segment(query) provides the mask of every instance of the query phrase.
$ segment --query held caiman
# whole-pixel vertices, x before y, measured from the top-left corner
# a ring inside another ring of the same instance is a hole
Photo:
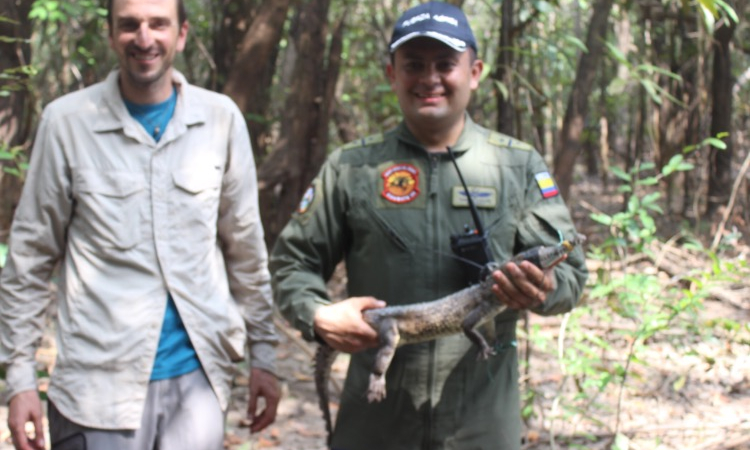
[[[419,343],[462,332],[479,348],[478,359],[486,359],[494,355],[494,351],[478,331],[478,327],[506,309],[506,305],[498,301],[492,290],[494,282],[491,273],[502,268],[504,264],[491,262],[485,268],[481,282],[437,300],[405,305],[390,306],[363,311],[363,318],[378,334],[380,342],[371,373],[367,397],[369,402],[380,401],[386,397],[385,374],[398,347],[407,344]],[[329,446],[333,429],[327,388],[332,363],[339,352],[322,342],[318,347],[315,357],[315,382],[320,406],[326,426]],[[530,261],[542,270],[550,267],[586,240],[585,236],[577,234],[573,239],[564,240],[555,246],[538,246],[515,255],[509,262]]]

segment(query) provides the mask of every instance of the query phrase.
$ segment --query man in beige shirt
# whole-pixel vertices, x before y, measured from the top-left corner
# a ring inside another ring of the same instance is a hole
[[[273,423],[280,395],[275,370],[275,332],[266,251],[258,208],[256,173],[248,134],[241,112],[229,98],[191,85],[172,66],[175,55],[184,49],[188,28],[182,0],[111,0],[109,4],[110,44],[121,64],[105,81],[52,102],[42,114],[26,183],[12,226],[7,262],[0,279],[0,363],[6,368],[9,403],[9,425],[16,450],[43,449],[42,406],[36,387],[34,354],[44,328],[44,314],[50,302],[48,286],[54,267],[60,266],[57,327],[58,356],[48,391],[50,436],[53,448],[124,450],[162,449],[220,450],[223,446],[223,424],[236,362],[245,358],[247,342],[251,364],[249,413],[253,433]],[[30,437],[23,430],[28,421],[35,427]]]

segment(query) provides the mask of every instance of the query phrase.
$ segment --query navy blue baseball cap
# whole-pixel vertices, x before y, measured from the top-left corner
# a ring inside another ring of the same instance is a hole
[[[438,40],[459,52],[463,52],[470,47],[477,51],[476,40],[466,17],[460,8],[448,3],[432,1],[414,7],[406,11],[398,20],[394,28],[389,47],[390,54],[394,52],[398,47],[412,39],[419,37],[428,37]]]

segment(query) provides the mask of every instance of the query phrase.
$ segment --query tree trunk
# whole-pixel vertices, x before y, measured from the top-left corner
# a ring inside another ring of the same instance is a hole
[[[711,119],[711,136],[715,137],[720,133],[729,133],[724,141],[728,145],[725,150],[711,148],[709,163],[709,170],[707,212],[709,218],[721,205],[726,205],[731,193],[733,179],[731,165],[733,154],[733,149],[731,131],[733,97],[732,92],[733,83],[731,69],[731,60],[730,45],[735,27],[734,21],[729,20],[714,31],[712,92],[713,104]]]
[[[333,86],[337,82],[343,25],[342,21],[332,37],[328,60],[326,57],[326,46],[328,33],[327,18],[330,0],[309,0],[302,4],[293,22],[290,33],[297,55],[281,121],[280,137],[274,146],[274,150],[259,169],[259,180],[261,209],[267,245],[271,247],[297,205],[305,189],[318,171],[326,156],[328,141],[328,125],[333,94]]]
[[[509,135],[514,135],[513,119],[514,115],[513,104],[513,95],[514,91],[512,85],[513,48],[514,4],[514,0],[506,0],[502,3],[501,10],[501,24],[497,62],[497,67],[495,71],[494,78],[496,85],[494,89],[497,100],[497,130],[502,133]],[[505,89],[504,93],[497,84],[501,84]]]
[[[291,0],[264,0],[255,11],[251,22],[239,45],[224,87],[223,92],[231,97],[245,114],[253,146],[256,161],[261,161],[265,157],[268,144],[268,125],[272,120],[269,112],[271,84],[275,69],[278,49]],[[223,61],[219,66],[226,64],[231,57],[228,55],[217,54],[216,61]],[[232,52],[232,45],[225,43],[221,48],[226,52]],[[231,8],[224,11],[231,15]]]
[[[28,88],[28,76],[18,71],[11,79],[2,79],[2,91],[8,91],[9,95],[0,96],[0,144],[3,150],[18,146],[27,145],[31,130],[31,100]],[[31,33],[31,24],[27,17],[33,0],[0,0],[0,15],[15,22],[0,20],[0,36],[7,38],[0,41],[0,70],[5,74],[10,74],[12,70],[29,64],[32,49],[28,43]],[[22,180],[15,176],[5,173],[0,165],[0,233],[0,240],[4,240],[4,232],[9,228],[22,186]]]
[[[221,11],[219,15],[213,36],[213,57],[216,67],[216,77],[210,85],[211,90],[223,91],[239,53],[241,45],[249,33],[250,28],[257,14],[262,0],[212,0],[214,8]]]
[[[613,4],[613,0],[597,0],[594,5],[586,42],[588,52],[582,54],[579,62],[573,87],[569,99],[557,148],[554,157],[554,173],[561,192],[564,198],[568,198],[573,176],[575,162],[581,150],[581,139],[588,111],[588,99],[594,87],[594,80],[603,50],[603,44],[606,38],[609,14]]]

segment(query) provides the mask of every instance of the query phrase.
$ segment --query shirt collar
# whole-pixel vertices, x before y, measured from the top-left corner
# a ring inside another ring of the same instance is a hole
[[[111,114],[104,114],[99,116],[93,126],[93,132],[105,132],[123,129],[128,135],[140,126],[130,115],[125,105],[121,95],[118,82],[120,73],[119,69],[112,70],[103,82],[103,101],[107,106]],[[205,122],[207,118],[205,108],[192,107],[194,101],[190,94],[190,87],[185,77],[179,71],[172,69],[172,78],[177,90],[178,97],[174,114],[170,122],[174,125],[176,135],[182,134],[187,127]]]

